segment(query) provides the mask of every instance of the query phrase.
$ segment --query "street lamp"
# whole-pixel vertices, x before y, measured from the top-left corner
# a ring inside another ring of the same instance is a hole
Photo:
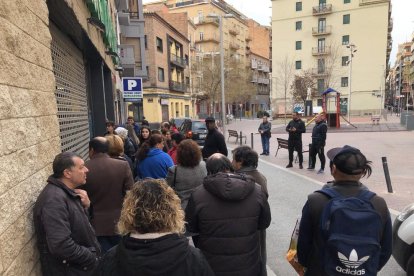
[[[348,82],[349,90],[348,107],[348,123],[352,123],[350,121],[350,110],[351,100],[351,96],[352,90],[351,92],[352,76],[352,63],[353,53],[354,53],[358,50],[354,49],[357,47],[354,44],[350,43],[346,46],[346,47],[350,49],[350,57],[348,62],[349,68],[349,84]]]
[[[222,121],[223,135],[225,135],[225,124],[226,118],[225,105],[224,78],[224,51],[223,38],[222,21],[223,17],[226,18],[231,18],[235,15],[231,14],[220,15],[212,13],[213,14],[208,14],[207,18],[208,17],[213,18],[217,18],[219,21],[220,44],[220,50],[221,78],[221,97],[222,105],[221,109],[222,109],[221,119]]]

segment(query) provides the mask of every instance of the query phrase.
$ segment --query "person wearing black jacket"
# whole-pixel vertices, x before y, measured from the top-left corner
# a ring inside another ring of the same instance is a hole
[[[316,162],[316,154],[321,162],[321,167],[317,174],[324,173],[326,158],[325,160],[324,148],[326,140],[327,125],[324,119],[324,114],[319,114],[315,120],[316,124],[313,129],[312,134],[312,143],[310,149],[310,157],[308,170],[314,170]]]
[[[306,128],[304,123],[300,118],[300,116],[298,112],[294,112],[292,116],[293,120],[290,121],[286,127],[286,130],[289,134],[288,142],[289,160],[289,164],[285,168],[289,168],[293,167],[293,154],[295,150],[297,151],[299,159],[299,168],[301,169],[303,168],[302,139],[302,133],[306,133]]]
[[[206,126],[208,130],[208,132],[202,152],[203,159],[205,160],[215,153],[220,153],[226,156],[228,155],[228,152],[225,140],[223,134],[222,134],[218,131],[215,123],[215,119],[212,117],[207,117],[205,120]]]
[[[267,114],[263,116],[263,121],[260,125],[258,129],[258,131],[261,135],[261,139],[263,151],[261,154],[262,155],[269,155],[269,142],[271,135],[271,124],[268,120]]]

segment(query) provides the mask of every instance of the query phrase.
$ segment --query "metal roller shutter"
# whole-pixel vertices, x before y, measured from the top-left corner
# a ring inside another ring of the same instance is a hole
[[[86,76],[82,53],[74,44],[72,41],[51,24],[52,41],[51,46],[53,65],[53,70],[56,81],[56,89],[55,94],[57,102],[58,116],[60,129],[61,145],[62,152],[67,151],[75,152],[85,159],[88,157],[88,143],[90,139],[87,94]]]

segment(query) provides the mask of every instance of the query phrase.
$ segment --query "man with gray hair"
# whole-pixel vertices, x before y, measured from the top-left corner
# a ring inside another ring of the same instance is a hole
[[[207,159],[207,170],[208,174],[203,183],[191,196],[186,211],[187,231],[200,234],[193,238],[194,244],[203,252],[216,275],[221,276],[233,274],[236,270],[238,276],[245,276],[262,275],[262,266],[260,249],[259,230],[265,229],[270,225],[271,217],[270,208],[266,196],[260,186],[256,184],[253,178],[245,175],[234,174],[230,159],[219,153],[215,153]]]

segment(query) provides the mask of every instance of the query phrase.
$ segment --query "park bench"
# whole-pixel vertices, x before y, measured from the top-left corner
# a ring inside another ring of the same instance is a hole
[[[226,141],[228,141],[230,137],[235,137],[236,139],[236,144],[240,138],[241,140],[241,142],[243,142],[242,140],[244,137],[245,141],[245,145],[247,141],[247,136],[245,135],[240,136],[239,133],[235,130],[230,130],[229,128],[228,132],[229,136],[228,135],[228,140]]]
[[[277,138],[278,146],[277,150],[275,154],[275,158],[277,156],[279,149],[288,149],[288,140],[281,138]],[[294,161],[296,164],[298,161],[298,155],[296,154]],[[302,153],[305,153],[310,151],[308,150],[304,150],[306,151],[302,151]]]
[[[371,119],[373,126],[376,122],[377,125],[379,125],[380,117],[380,115],[371,115]]]

